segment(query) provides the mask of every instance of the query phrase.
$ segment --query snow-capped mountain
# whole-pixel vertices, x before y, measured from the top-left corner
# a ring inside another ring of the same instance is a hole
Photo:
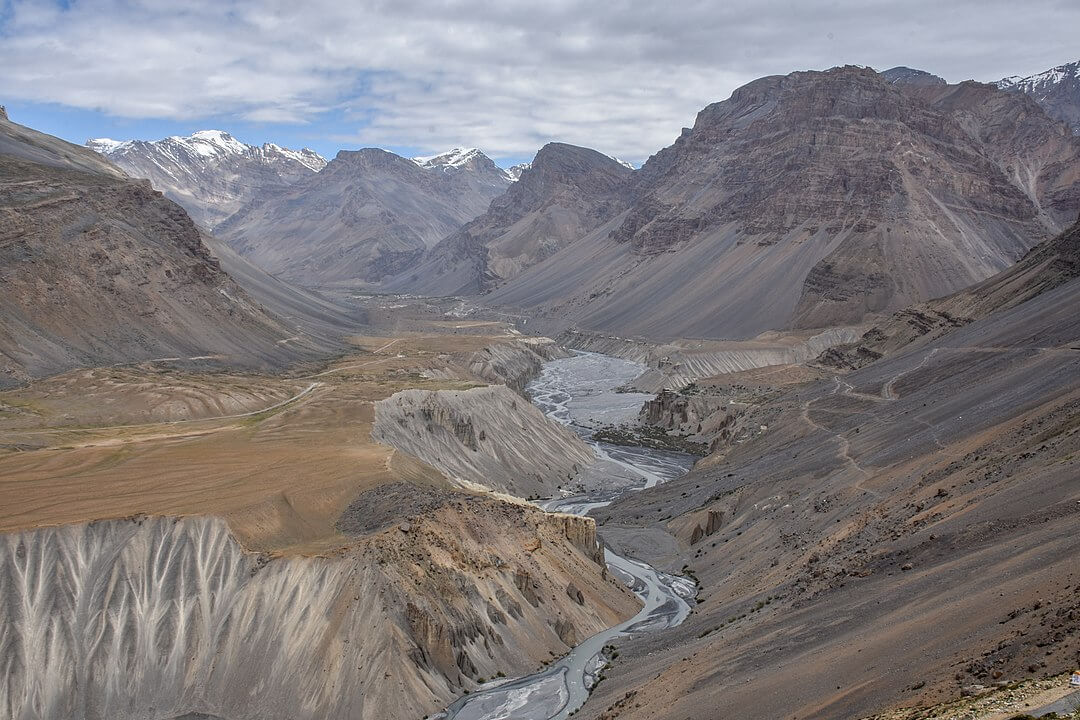
[[[412,158],[413,162],[425,168],[436,168],[440,169],[465,167],[471,162],[486,156],[479,150],[475,148],[463,148],[457,147],[436,155],[426,156],[420,156]]]
[[[1075,133],[1080,133],[1080,60],[1027,77],[1011,76],[998,81],[997,86],[1005,90],[1023,92],[1032,97],[1048,114],[1069,124]]]
[[[132,177],[149,179],[153,186],[183,206],[195,221],[211,229],[246,204],[321,170],[327,161],[311,149],[293,150],[269,143],[259,146],[249,145],[220,130],[200,130],[188,136],[174,136],[156,141],[129,140],[124,141],[102,138],[88,140],[85,146],[102,154]]]
[[[507,169],[507,172],[513,181],[519,180],[523,172],[531,168],[531,163],[526,162],[514,165]]]
[[[508,171],[496,166],[494,162],[479,149],[457,147],[435,155],[412,157],[412,161],[422,168],[451,173],[467,170],[481,182],[485,182],[491,185],[506,188],[514,179]]]

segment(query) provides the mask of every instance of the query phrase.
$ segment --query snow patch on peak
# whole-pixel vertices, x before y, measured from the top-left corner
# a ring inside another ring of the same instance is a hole
[[[523,173],[527,170],[531,168],[531,163],[526,162],[514,165],[509,168],[505,171],[512,181],[518,181]]]
[[[1025,77],[1017,76],[1011,76],[1004,78],[995,84],[1001,89],[1012,90],[1020,90],[1030,94],[1060,84],[1069,79],[1080,79],[1080,61],[1058,66],[1037,74]]]
[[[297,151],[282,147],[273,143],[266,143],[261,147],[248,145],[234,138],[230,133],[220,130],[209,129],[197,131],[187,136],[172,136],[156,141],[119,141],[108,138],[89,139],[84,145],[100,154],[109,155],[132,147],[157,163],[176,164],[194,163],[199,166],[222,159],[239,156],[267,163],[285,161],[299,164],[315,172],[326,166],[327,161],[317,153],[307,148]]]
[[[633,164],[611,155],[608,155],[609,158],[615,161],[621,165],[629,169],[634,170],[636,169]]]
[[[304,148],[298,151],[284,148],[273,143],[265,143],[262,147],[262,152],[268,156],[280,156],[298,163],[316,172],[318,172],[327,165],[327,161],[320,155],[314,151],[308,148]]]
[[[131,141],[119,141],[108,138],[95,138],[86,140],[85,146],[94,151],[100,154],[107,155],[116,151],[119,149],[129,145]]]
[[[429,156],[419,156],[412,158],[413,162],[422,167],[429,168],[445,168],[450,167],[459,168],[464,166],[473,159],[484,156],[482,152],[475,148],[465,148],[457,147],[445,152]]]
[[[168,139],[183,146],[204,157],[211,157],[216,155],[245,154],[251,147],[233,138],[229,133],[219,130],[199,130],[187,137],[173,136]]]

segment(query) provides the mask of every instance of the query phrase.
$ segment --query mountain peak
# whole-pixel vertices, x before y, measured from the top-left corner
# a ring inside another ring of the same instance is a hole
[[[938,76],[925,71],[904,66],[897,66],[881,72],[881,76],[890,84],[897,85],[932,86],[943,86],[948,84],[946,80]]]
[[[171,136],[166,140],[182,146],[204,157],[210,157],[218,155],[246,154],[252,147],[237,140],[225,131],[209,129],[197,131],[188,136]]]
[[[429,156],[418,156],[412,158],[413,162],[422,167],[429,168],[463,167],[471,161],[487,157],[477,148],[456,147],[444,152]]]
[[[1072,80],[1080,79],[1080,61],[1060,65],[1045,71],[1025,77],[1015,75],[1004,78],[996,83],[999,88],[1009,90],[1018,89],[1030,94],[1046,87],[1060,84]]]
[[[506,171],[511,180],[515,181],[519,180],[523,173],[527,170],[531,168],[531,163],[526,162],[522,163],[516,164],[507,169]]]

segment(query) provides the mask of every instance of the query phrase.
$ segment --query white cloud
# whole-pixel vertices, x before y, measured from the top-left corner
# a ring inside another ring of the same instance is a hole
[[[1021,13],[1012,2],[892,2],[844,0],[818,4],[783,1],[657,3],[632,0],[605,2],[502,2],[396,0],[392,2],[278,1],[234,3],[206,0],[166,3],[153,0],[78,0],[63,12],[53,2],[16,0],[0,32],[0,94],[12,98],[97,109],[122,117],[188,120],[230,114],[250,121],[325,124],[327,133],[361,143],[405,145],[433,151],[455,144],[476,145],[496,155],[527,155],[549,139],[582,144],[637,161],[670,142],[704,104],[725,98],[737,86],[760,75],[853,62],[882,68],[898,64],[922,67],[954,80],[1025,74],[1077,58],[1072,30],[1080,25],[1080,5],[1050,1],[1028,2]],[[325,120],[342,112],[356,121],[345,128]]]

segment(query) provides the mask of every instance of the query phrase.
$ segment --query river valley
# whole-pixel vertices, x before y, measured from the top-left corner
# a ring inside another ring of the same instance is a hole
[[[541,375],[526,387],[531,399],[546,415],[576,432],[591,447],[599,460],[580,477],[585,492],[573,496],[551,499],[538,503],[547,511],[584,515],[622,495],[682,476],[693,464],[692,456],[644,448],[615,445],[594,440],[591,434],[601,426],[631,421],[649,394],[615,392],[618,388],[641,373],[644,365],[595,353],[577,353],[571,357],[545,362]],[[679,625],[689,613],[696,586],[690,579],[661,572],[642,562],[605,550],[607,568],[631,588],[644,603],[640,611],[628,620],[592,636],[540,672],[520,678],[494,681],[486,688],[460,698],[443,715],[448,720],[563,720],[585,703],[607,660],[603,651],[614,639],[630,633],[661,630]]]

